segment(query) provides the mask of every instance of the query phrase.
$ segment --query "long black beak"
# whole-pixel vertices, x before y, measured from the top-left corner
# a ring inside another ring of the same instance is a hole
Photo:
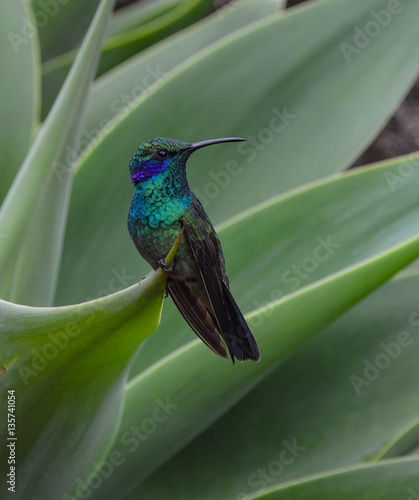
[[[229,137],[227,138],[222,138],[203,141],[195,143],[192,143],[189,149],[193,152],[194,151],[201,148],[215,144],[229,142],[238,142],[245,141],[245,139],[237,137]]]

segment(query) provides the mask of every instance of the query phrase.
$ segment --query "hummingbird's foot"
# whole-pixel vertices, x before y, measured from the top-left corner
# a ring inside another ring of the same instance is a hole
[[[141,282],[145,280],[146,279],[148,279],[146,277],[142,277],[141,279],[140,277],[139,284],[141,284]]]
[[[174,263],[173,263],[170,265],[165,264],[165,263],[164,259],[161,259],[157,262],[159,262],[159,266],[165,271],[168,273],[170,273],[173,271],[174,267]]]

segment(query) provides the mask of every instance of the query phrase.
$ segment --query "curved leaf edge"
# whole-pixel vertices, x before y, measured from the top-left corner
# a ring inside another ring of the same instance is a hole
[[[190,6],[181,1],[179,5],[173,6],[170,10],[161,16],[146,23],[136,28],[131,29],[121,33],[113,35],[105,39],[102,48],[102,53],[110,52],[139,41],[148,37],[161,30],[175,26],[183,17],[196,7],[202,0],[192,0]],[[42,64],[42,73],[47,74],[71,64],[77,55],[78,49],[74,49],[49,60]],[[111,71],[120,66],[118,65],[109,71]],[[108,74],[105,71],[104,75]]]
[[[419,442],[419,417],[414,419],[402,428],[377,451],[368,461],[375,462],[381,461],[384,459],[392,458],[407,454],[412,450],[416,448]]]
[[[307,476],[300,479],[287,482],[275,487],[267,488],[260,493],[246,497],[247,500],[269,500],[272,494],[284,492],[291,489],[309,484],[310,483],[322,481],[353,473],[374,470],[377,468],[387,468],[396,465],[408,465],[419,466],[419,458],[415,457],[408,457],[410,458],[392,459],[387,460],[374,464],[359,464],[341,468],[334,470]],[[288,493],[292,494],[291,491]]]

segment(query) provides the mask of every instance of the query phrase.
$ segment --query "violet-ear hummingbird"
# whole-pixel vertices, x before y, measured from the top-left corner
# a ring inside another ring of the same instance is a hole
[[[186,175],[186,162],[193,152],[203,147],[220,143],[243,141],[244,139],[232,137],[189,143],[158,137],[149,140],[140,145],[129,163],[131,179],[135,189],[128,217],[128,227],[131,238],[142,257],[155,269],[162,267],[169,272],[166,288],[178,309],[190,326],[202,341],[219,356],[227,358],[227,349],[231,356],[241,362],[247,359],[259,362],[260,354],[256,342],[230,291],[221,244],[211,222],[198,199],[190,190]],[[167,269],[164,260],[183,227],[184,233],[171,268]]]

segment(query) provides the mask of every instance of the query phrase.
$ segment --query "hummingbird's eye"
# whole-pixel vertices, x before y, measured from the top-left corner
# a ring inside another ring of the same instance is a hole
[[[164,149],[158,149],[156,153],[156,157],[161,160],[164,160],[168,158],[169,156],[168,152]]]

